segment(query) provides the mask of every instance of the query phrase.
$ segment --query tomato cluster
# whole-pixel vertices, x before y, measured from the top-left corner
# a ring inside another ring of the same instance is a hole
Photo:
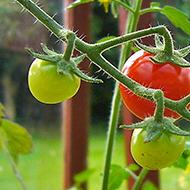
[[[79,88],[81,79],[71,72],[67,74],[61,74],[57,72],[57,64],[52,62],[42,60],[38,59],[35,59],[31,65],[30,67],[28,76],[29,88],[34,97],[38,100],[44,103],[50,104],[54,104],[59,103],[72,97],[75,95]]]
[[[190,68],[183,68],[173,64],[169,62],[161,64],[154,64],[150,59],[153,54],[140,50],[132,55],[126,62],[122,70],[123,73],[135,81],[146,87],[154,89],[161,89],[163,92],[165,97],[174,100],[179,100],[190,94]],[[181,136],[174,135],[168,132],[164,132],[150,142],[144,142],[147,136],[147,133],[146,129],[135,129],[132,136],[131,145],[131,152],[133,157],[138,164],[145,168],[152,170],[158,170],[168,166],[175,162],[180,156],[184,150],[185,146],[185,138]],[[122,99],[124,103],[133,114],[142,119],[149,117],[154,115],[156,104],[151,101],[136,95],[126,87],[120,84],[120,91]],[[171,117],[176,119],[180,117],[177,113],[165,107],[164,116]]]

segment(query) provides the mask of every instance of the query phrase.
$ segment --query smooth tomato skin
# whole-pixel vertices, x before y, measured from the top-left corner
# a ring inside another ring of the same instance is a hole
[[[173,100],[179,100],[187,96],[190,92],[190,68],[182,68],[171,63],[155,64],[148,58],[155,55],[146,52],[141,50],[132,55],[126,62],[123,67],[122,71],[123,73],[142,85],[154,89],[160,89],[164,92],[164,96]],[[142,119],[147,118],[145,117],[153,116],[156,104],[144,98],[142,98],[136,95],[120,83],[120,91],[122,99],[124,103],[132,113],[133,113],[138,117]],[[176,119],[180,117],[177,113],[165,107],[164,115],[168,117],[172,117]]]
[[[140,129],[135,129],[132,135],[131,144],[131,152],[134,159],[139,165],[150,170],[159,170],[166,167],[171,165],[172,164],[180,157],[184,150],[185,146],[185,138],[184,136],[180,136],[174,135],[170,133],[162,133],[161,136],[149,142],[145,143],[144,142],[145,139],[147,134],[146,130]]]
[[[34,97],[41,102],[49,104],[54,104],[59,103],[72,97],[76,94],[80,86],[80,83],[81,79],[72,73],[66,74],[59,74],[57,71],[57,65],[54,63],[38,59],[35,59],[32,63],[29,70],[28,76],[28,80],[29,88]]]

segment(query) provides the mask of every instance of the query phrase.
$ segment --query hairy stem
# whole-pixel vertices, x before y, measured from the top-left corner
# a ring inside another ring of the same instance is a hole
[[[129,78],[125,76],[117,69],[106,60],[99,54],[113,47],[118,46],[125,43],[125,42],[129,42],[136,39],[148,36],[155,34],[158,34],[164,37],[165,44],[165,48],[167,48],[167,51],[171,53],[173,45],[170,41],[170,34],[168,30],[167,30],[165,26],[158,26],[154,27],[126,34],[127,35],[120,36],[102,43],[94,44],[88,44],[76,37],[75,44],[75,48],[81,52],[87,55],[88,58],[107,73],[115,79],[133,91],[142,85],[133,81]],[[34,3],[30,0],[16,0],[25,8],[45,26],[50,30],[61,40],[66,41],[66,34],[73,32],[66,29],[60,25],[52,18]],[[179,110],[178,102],[165,98],[164,99],[165,106],[175,111],[185,118],[185,119],[190,120],[190,115],[189,111],[185,108],[181,106]],[[143,96],[143,93],[135,91],[139,95],[152,101],[154,101],[153,96],[154,90],[145,88],[142,87],[143,91],[147,91],[148,95]]]
[[[113,94],[110,118],[108,135],[107,140],[106,152],[105,159],[105,163],[103,177],[102,190],[106,190],[108,189],[109,179],[110,168],[111,164],[112,156],[114,145],[115,138],[116,134],[117,124],[118,126],[119,111],[121,99],[119,89],[119,85],[117,81],[115,84],[114,96]],[[133,20],[132,26],[132,28],[129,24],[126,30],[127,30],[131,32],[135,30],[137,25],[138,19],[138,11],[140,10],[141,6],[141,0],[137,0],[134,7],[136,12],[130,15],[132,16],[129,16],[129,20]],[[128,48],[124,48],[121,54],[122,54],[123,57],[122,60],[123,61],[127,51],[129,53],[131,50],[131,43],[129,44],[125,45]],[[121,69],[121,65],[123,64],[120,60],[119,69]]]

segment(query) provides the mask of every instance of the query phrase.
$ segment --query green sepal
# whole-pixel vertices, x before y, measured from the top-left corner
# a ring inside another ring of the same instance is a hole
[[[77,66],[77,65],[83,61],[86,56],[87,55],[83,54],[80,56],[72,58],[73,63]]]
[[[64,60],[65,54],[59,54],[53,51],[48,49],[46,45],[42,44],[41,44],[43,51],[48,55],[43,54],[39,54],[32,51],[31,49],[27,48],[26,49],[29,53],[31,55],[36,58],[41,59],[45,61],[49,61],[54,63],[57,64],[57,72],[61,74],[69,74],[72,72],[82,79],[83,80],[87,82],[94,83],[102,83],[104,82],[100,79],[98,79],[88,76],[81,71],[77,66],[77,65],[83,61],[86,56],[85,54],[84,54],[80,56],[71,58],[68,60]]]
[[[148,142],[149,142],[157,138],[159,138],[159,137],[163,132],[163,128],[159,126],[160,124],[161,123],[154,122],[153,121],[151,126],[151,124],[147,126],[146,131],[147,129],[147,135],[144,141],[145,143]]]
[[[155,55],[154,57],[152,56],[149,58],[156,64],[160,64],[168,62],[170,62],[178,66],[183,67],[190,67],[190,62],[189,62],[183,58],[183,57],[187,56],[190,52],[190,46],[188,46],[184,48],[177,50],[173,50],[171,54],[166,51],[165,48],[165,44],[161,42],[161,41],[158,35],[155,35],[155,41],[156,47],[150,47],[142,44],[137,41],[135,41],[135,45],[141,49],[142,49],[147,52],[151,53]]]
[[[45,61],[49,61],[55,63],[59,62],[61,59],[61,57],[57,54],[54,52],[55,53],[50,55],[49,53],[48,55],[35,53],[32,49],[26,48],[25,48],[28,53],[35,58],[37,58]]]
[[[153,54],[157,54],[158,53],[158,49],[154,47],[150,47],[142,44],[140,43],[136,40],[134,42],[137,47],[144,50],[145,51]]]
[[[183,130],[178,127],[174,124],[175,120],[176,119],[165,117],[162,118],[164,119],[160,122],[156,121],[154,117],[147,117],[149,118],[145,118],[145,120],[131,125],[121,125],[120,128],[129,129],[137,129],[142,128],[147,131],[147,137],[146,137],[144,142],[149,142],[155,139],[155,138],[159,138],[160,135],[165,132],[170,133],[177,135],[184,136],[190,136],[190,132],[186,131]]]
[[[97,79],[89,76],[85,74],[79,69],[76,67],[76,68],[72,70],[72,72],[82,79],[87,82],[94,83],[102,83],[104,82],[100,79]]]
[[[128,130],[132,129],[136,129],[145,128],[147,127],[147,124],[149,123],[149,119],[146,118],[144,121],[138,122],[134,124],[130,125],[120,125],[119,128],[128,129]],[[148,121],[147,123],[147,119]]]
[[[188,46],[186,47],[178,50],[174,50],[174,54],[180,57],[184,57],[187,56],[190,52],[190,46]]]

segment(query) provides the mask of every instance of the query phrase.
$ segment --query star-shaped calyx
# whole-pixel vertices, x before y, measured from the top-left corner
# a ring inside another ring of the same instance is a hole
[[[190,62],[189,62],[183,58],[186,56],[190,53],[190,46],[188,46],[184,48],[178,50],[174,50],[173,45],[173,40],[167,40],[170,42],[165,43],[166,41],[166,39],[162,41],[159,35],[155,35],[155,41],[156,47],[150,47],[142,44],[137,41],[135,41],[136,46],[137,46],[141,49],[145,50],[145,51],[153,54],[156,55],[149,58],[154,62],[154,63],[159,64],[170,62],[181,67],[190,67]],[[168,47],[169,45],[169,49]]]
[[[57,72],[63,74],[69,74],[67,73],[72,72],[75,74],[83,80],[92,83],[100,83],[104,82],[100,79],[97,79],[89,76],[83,73],[77,66],[80,63],[84,60],[85,56],[84,54],[81,55],[77,57],[70,57],[64,56],[67,54],[59,54],[47,48],[47,46],[43,44],[41,44],[43,51],[47,54],[39,54],[34,52],[30,49],[26,48],[26,49],[33,57],[47,61],[53,62],[53,63],[57,64]]]

